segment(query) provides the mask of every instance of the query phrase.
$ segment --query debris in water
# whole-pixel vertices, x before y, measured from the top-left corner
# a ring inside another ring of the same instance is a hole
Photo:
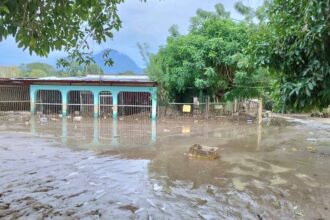
[[[95,215],[101,217],[102,215],[98,209],[96,210],[94,210],[89,213],[91,215]]]
[[[294,152],[298,151],[298,149],[294,147],[293,147],[290,149]]]
[[[301,217],[303,216],[303,213],[300,209],[299,211],[297,206],[296,206],[292,209],[294,209],[294,214]]]
[[[317,139],[315,138],[307,138],[306,140],[310,142],[317,142]]]
[[[73,209],[68,209],[70,210],[67,210],[65,214],[67,215],[65,216],[71,216],[75,214],[77,212]]]
[[[208,185],[207,192],[209,194],[214,195],[215,193],[215,189],[213,187],[209,186]]]
[[[137,207],[129,204],[129,205],[120,206],[119,209],[125,210],[129,210],[130,211],[134,214],[138,209]]]
[[[79,122],[83,119],[82,118],[81,116],[75,116],[74,118],[73,116],[73,121],[78,122]]]
[[[47,123],[48,120],[46,116],[43,115],[40,119],[40,122],[43,123]]]
[[[327,153],[323,152],[319,154],[319,156],[326,157],[330,157],[330,153]]]
[[[305,148],[307,149],[306,150],[312,153],[316,153],[316,148],[313,146],[309,146]]]
[[[59,119],[54,117],[52,117],[51,120],[54,121],[59,121]]]
[[[169,194],[173,193],[172,192],[172,188],[168,185],[167,184],[164,188],[163,186],[163,191]]]
[[[206,204],[207,202],[207,200],[199,198],[194,199],[196,200],[197,204],[197,205],[201,205],[201,206]]]
[[[51,186],[47,186],[45,187],[39,187],[33,191],[33,193],[40,192],[47,192],[54,189],[55,188]]]
[[[204,146],[197,144],[195,144],[189,148],[189,152],[188,156],[192,158],[201,158],[213,160],[218,158],[219,157],[218,148],[216,147],[212,147]]]
[[[0,201],[0,210],[2,210],[9,209],[10,205],[9,203],[1,203]]]
[[[161,191],[162,190],[162,186],[156,183],[153,185],[154,192],[155,191]]]
[[[257,214],[258,220],[263,220],[262,216],[259,214]]]
[[[281,203],[277,200],[275,200],[271,202],[271,204],[274,208],[279,209],[281,208]]]

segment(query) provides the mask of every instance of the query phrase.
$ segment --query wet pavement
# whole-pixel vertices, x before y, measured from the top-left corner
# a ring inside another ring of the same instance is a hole
[[[0,219],[329,219],[330,213],[330,125],[315,122],[293,121],[284,125],[269,123],[260,126],[237,121],[217,120],[210,121],[191,119],[159,119],[156,124],[146,119],[131,118],[131,120],[120,117],[118,121],[106,120],[93,120],[77,122],[60,119],[49,119],[44,123],[40,123],[38,119],[29,120],[25,119],[6,121],[0,119]],[[220,158],[216,160],[191,159],[187,155],[190,146],[196,143],[219,148]]]

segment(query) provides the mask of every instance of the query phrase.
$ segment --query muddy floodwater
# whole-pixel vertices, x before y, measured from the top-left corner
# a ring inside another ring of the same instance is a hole
[[[0,219],[330,219],[330,124],[301,120],[293,120],[287,123],[266,123],[261,126],[244,121],[181,119],[159,119],[156,123],[146,119],[130,118],[119,118],[117,122],[107,119],[74,121],[70,119],[49,118],[42,122],[37,118],[27,119],[22,117],[18,119],[0,119]],[[193,159],[187,156],[189,148],[193,143],[219,148],[220,156],[217,160]]]

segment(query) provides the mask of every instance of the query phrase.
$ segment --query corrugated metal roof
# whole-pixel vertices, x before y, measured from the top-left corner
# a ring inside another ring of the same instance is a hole
[[[130,76],[110,75],[105,75],[101,76],[97,75],[86,75],[88,76],[76,77],[55,77],[57,76],[49,77],[44,77],[38,78],[37,77],[38,81],[43,80],[47,81],[51,80],[62,81],[106,81],[116,82],[114,81],[123,82],[152,82],[147,75],[138,75]]]
[[[112,75],[105,75],[101,76],[97,75],[86,75],[88,76],[76,77],[58,77],[54,76],[50,77],[32,78],[0,78],[0,83],[1,81],[12,82],[18,82],[31,84],[32,83],[44,83],[48,82],[53,83],[84,83],[88,84],[89,83],[112,84],[120,84],[120,83],[124,84],[128,83],[132,85],[137,84],[149,84],[156,85],[158,84],[154,81],[150,80],[150,78],[146,75],[134,75],[130,76]]]

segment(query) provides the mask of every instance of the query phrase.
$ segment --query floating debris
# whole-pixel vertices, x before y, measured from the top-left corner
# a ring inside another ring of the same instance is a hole
[[[321,152],[319,155],[319,156],[324,157],[330,157],[330,153]]]
[[[48,120],[46,116],[42,116],[40,119],[40,122],[43,123],[47,123]]]
[[[204,146],[197,144],[195,144],[189,148],[189,157],[194,158],[200,158],[213,160],[218,158],[219,156],[218,148],[216,147],[212,147]]]
[[[294,152],[298,151],[298,148],[293,147],[290,149]]]
[[[317,142],[317,139],[315,138],[307,138],[306,140],[310,142]]]
[[[207,204],[208,201],[206,199],[196,198],[195,197],[196,205],[202,206],[206,204]]]
[[[79,122],[83,119],[82,118],[81,116],[75,116],[74,118],[73,116],[73,121],[78,122]]]
[[[316,153],[316,147],[312,146],[308,146],[307,145],[306,150],[312,153]]]
[[[125,206],[120,206],[119,209],[125,210],[129,210],[130,211],[134,214],[139,208],[135,207],[137,206],[129,205],[123,205]]]

